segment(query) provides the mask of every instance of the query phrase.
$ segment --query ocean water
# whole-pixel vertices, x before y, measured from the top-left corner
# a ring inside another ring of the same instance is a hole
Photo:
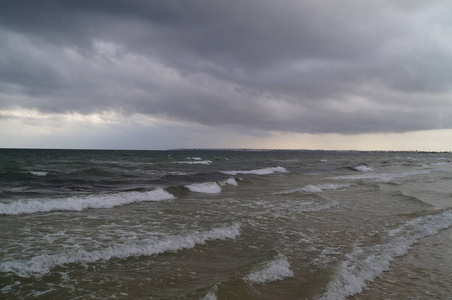
[[[5,299],[429,299],[445,299],[452,295],[452,153],[298,151],[195,150],[163,151],[24,150],[0,149],[0,298]]]

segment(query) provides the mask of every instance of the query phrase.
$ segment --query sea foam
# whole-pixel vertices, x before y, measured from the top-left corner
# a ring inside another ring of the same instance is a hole
[[[234,186],[238,186],[238,185],[237,181],[233,178],[231,177],[226,180],[218,182],[219,185],[221,186],[230,185]]]
[[[201,193],[214,194],[221,193],[222,190],[219,184],[215,182],[206,182],[202,183],[195,183],[188,185],[184,186],[188,189],[193,192]]]
[[[200,299],[203,300],[217,300],[218,298],[216,294],[218,290],[218,286],[216,285],[214,285],[203,298]]]
[[[178,161],[173,163],[186,164],[199,164],[208,165],[212,163],[212,161],[210,160],[196,160],[192,161]]]
[[[310,184],[306,186],[301,188],[297,188],[286,190],[280,192],[274,193],[277,194],[290,194],[299,192],[316,193],[320,193],[324,191],[325,190],[333,190],[351,186],[348,184],[331,184],[327,183],[329,184],[324,184],[312,185]]]
[[[220,172],[227,175],[232,175],[232,176],[240,174],[245,175],[251,174],[254,175],[267,175],[275,173],[288,173],[287,169],[283,167],[278,166],[276,167],[270,167],[261,169],[251,170],[245,170],[225,171]]]
[[[420,239],[429,236],[437,234],[439,230],[449,228],[452,224],[452,211],[451,210],[435,215],[418,218],[408,222],[396,229],[389,232],[388,239],[385,243],[375,245],[367,247],[356,247],[354,251],[346,255],[346,260],[342,262],[337,272],[327,286],[327,290],[321,299],[344,299],[349,296],[362,292],[368,282],[371,282],[385,271],[389,269],[390,264],[394,258],[406,254],[410,247]]]
[[[254,270],[243,279],[252,284],[257,283],[259,284],[269,282],[276,281],[284,279],[288,277],[293,277],[294,275],[290,269],[290,265],[287,259],[284,255],[280,253],[271,261],[263,264],[254,269]]]
[[[118,244],[110,246],[100,250],[90,251],[83,249],[76,249],[70,250],[56,254],[46,254],[35,256],[28,260],[22,260],[4,261],[0,263],[0,272],[12,272],[21,277],[42,276],[49,273],[54,267],[72,263],[79,263],[83,264],[96,262],[101,260],[106,261],[112,259],[154,255],[169,252],[175,252],[180,250],[193,248],[197,245],[204,244],[208,241],[217,240],[233,239],[240,234],[240,225],[236,223],[228,227],[221,227],[202,232],[194,232],[189,234],[168,236],[162,239],[151,238],[147,239],[142,239],[136,243]]]
[[[153,201],[157,201],[175,199],[173,195],[161,188],[158,188],[154,190],[146,192],[123,192],[115,194],[101,195],[93,195],[82,197],[74,197],[51,199],[19,200],[9,203],[0,203],[0,214],[9,215],[30,214],[28,213],[45,212],[63,210],[70,210],[79,211],[90,208],[110,208],[136,202]]]
[[[49,173],[48,172],[40,171],[28,171],[28,173],[29,173],[36,176],[45,176]]]
[[[351,169],[353,169],[360,172],[364,172],[373,171],[373,169],[365,165],[361,164],[361,165],[356,166]]]

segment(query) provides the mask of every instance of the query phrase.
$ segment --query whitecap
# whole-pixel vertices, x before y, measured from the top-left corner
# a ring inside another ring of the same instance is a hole
[[[450,164],[450,162],[448,161],[441,161],[443,162],[437,162],[429,164],[432,166],[438,166]]]
[[[220,186],[230,185],[234,186],[238,186],[238,185],[237,181],[233,178],[231,177],[226,180],[218,182]]]
[[[216,300],[218,299],[216,294],[218,289],[217,285],[214,285],[203,298],[200,299],[203,300]]]
[[[293,277],[294,275],[290,269],[290,265],[287,259],[284,255],[280,253],[271,261],[263,264],[254,269],[251,273],[247,275],[244,279],[248,282],[252,284],[256,283],[260,284],[275,281],[282,280],[289,277]]]
[[[439,230],[449,228],[452,224],[452,211],[449,210],[436,215],[418,218],[408,222],[396,229],[389,232],[388,236],[388,240],[384,243],[366,247],[356,247],[354,251],[346,255],[346,260],[342,262],[337,272],[327,286],[327,290],[321,299],[344,299],[349,296],[362,292],[366,285],[382,274],[387,269],[394,258],[406,254],[411,246],[419,240],[419,239],[437,234]]]
[[[195,183],[188,185],[184,186],[188,189],[193,192],[201,193],[214,194],[220,193],[222,190],[220,186],[215,182],[206,182],[202,183]]]
[[[186,159],[197,160],[195,161],[200,161],[203,159],[199,157],[186,157]]]
[[[267,175],[275,173],[288,173],[287,169],[283,167],[278,166],[276,167],[270,167],[261,169],[251,170],[244,170],[224,171],[220,172],[227,175],[231,175],[233,176],[238,174],[249,175],[247,174],[258,175]]]
[[[361,164],[361,165],[356,166],[351,169],[353,169],[360,172],[364,172],[373,171],[373,169],[365,165]]]
[[[134,243],[118,244],[107,247],[103,249],[91,251],[84,249],[76,249],[63,252],[56,254],[44,254],[33,257],[28,260],[19,259],[21,260],[4,261],[0,263],[0,272],[12,272],[21,277],[42,276],[49,273],[54,267],[72,263],[81,263],[79,264],[93,263],[101,260],[106,261],[112,259],[155,255],[168,252],[175,252],[180,250],[193,248],[197,245],[204,244],[208,241],[217,240],[233,239],[240,234],[240,225],[236,223],[228,227],[215,228],[208,231],[200,232],[195,232],[183,235],[178,235],[168,236],[162,239],[151,238],[143,239]]]
[[[20,200],[8,203],[0,203],[0,214],[9,215],[30,214],[28,213],[45,212],[63,210],[70,210],[79,211],[90,208],[111,208],[136,202],[153,201],[158,201],[176,199],[173,195],[161,188],[157,188],[153,190],[145,192],[123,192],[115,194],[99,195],[93,195],[82,197],[74,197],[50,199]]]
[[[334,184],[326,183],[328,184],[324,184],[312,185],[310,184],[306,186],[301,188],[297,188],[286,190],[280,192],[274,193],[277,194],[290,194],[299,192],[316,193],[320,193],[324,191],[325,190],[333,190],[351,186],[348,184]]]
[[[29,171],[26,173],[29,173],[36,176],[45,176],[49,173],[48,172],[40,171]]]
[[[208,160],[196,160],[192,161],[178,161],[173,163],[184,164],[199,164],[208,165],[212,163],[212,161]]]

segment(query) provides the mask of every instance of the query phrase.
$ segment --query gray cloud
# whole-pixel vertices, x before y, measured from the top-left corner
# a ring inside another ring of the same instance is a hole
[[[399,132],[452,127],[452,108],[450,104],[452,81],[451,5],[446,1],[429,2],[395,1],[249,1],[24,1],[0,1],[0,108],[23,107],[54,113],[76,112],[84,114],[106,111],[115,111],[127,115],[140,113],[165,119],[192,122],[212,126],[225,126],[271,131],[327,133]]]

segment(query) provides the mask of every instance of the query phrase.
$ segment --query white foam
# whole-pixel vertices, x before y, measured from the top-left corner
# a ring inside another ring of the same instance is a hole
[[[142,239],[134,243],[116,244],[100,250],[90,251],[79,248],[55,254],[46,254],[35,256],[28,260],[22,260],[5,261],[0,263],[0,272],[12,272],[21,277],[42,276],[50,272],[52,268],[71,263],[79,263],[83,264],[96,262],[101,260],[106,261],[112,259],[154,255],[169,252],[175,252],[180,250],[193,248],[197,245],[204,244],[208,241],[217,240],[233,239],[240,234],[240,225],[236,223],[228,227],[215,228],[211,230],[202,232],[196,232],[188,234],[168,236],[162,239],[151,238],[147,239]]]
[[[332,200],[327,200],[329,201],[313,202],[305,202],[300,204],[296,209],[297,211],[302,212],[314,212],[318,211],[327,210],[333,207],[336,207],[340,204],[336,201]]]
[[[49,173],[48,172],[40,171],[28,171],[28,173],[29,173],[36,176],[45,176]]]
[[[301,188],[296,188],[283,191],[275,193],[276,194],[289,194],[296,193],[302,191],[302,192],[315,193],[320,193],[324,191],[325,190],[333,190],[345,187],[349,187],[351,185],[347,184],[331,184],[327,183],[329,184],[325,184],[311,185],[311,184]]]
[[[420,239],[429,236],[437,234],[439,230],[449,228],[452,224],[452,211],[450,210],[436,215],[418,218],[408,222],[396,229],[389,232],[388,241],[384,243],[366,247],[356,247],[354,251],[346,256],[346,260],[344,260],[334,276],[327,286],[327,290],[321,299],[344,299],[349,296],[362,292],[366,285],[382,274],[386,270],[388,270],[391,261],[396,257],[406,254],[410,247]]]
[[[190,191],[199,193],[216,194],[221,192],[222,190],[220,186],[215,182],[205,182],[203,183],[194,183],[190,185],[186,185],[185,187],[190,190]]]
[[[230,185],[234,186],[238,186],[238,185],[237,181],[233,178],[231,177],[226,180],[218,182],[220,186]]]
[[[185,164],[199,164],[208,165],[212,163],[212,161],[208,160],[197,160],[193,161],[178,161],[174,163]]]
[[[29,214],[30,213],[55,211],[60,210],[71,210],[78,211],[90,208],[110,208],[136,202],[153,201],[157,201],[175,199],[173,195],[161,188],[158,188],[154,190],[146,192],[124,192],[115,194],[103,195],[93,195],[82,197],[75,197],[51,199],[20,200],[9,203],[0,203],[0,214],[9,215]]]
[[[200,161],[203,159],[199,157],[187,157],[187,159],[192,159],[193,160]]]
[[[227,175],[231,175],[233,176],[238,174],[249,175],[247,174],[260,175],[267,175],[275,173],[288,173],[287,169],[283,167],[278,166],[276,167],[270,167],[261,169],[251,170],[245,170],[225,171],[220,172]]]
[[[361,164],[362,165],[359,165],[355,167],[353,167],[353,169],[360,172],[364,172],[373,171],[373,169],[365,165]]]
[[[432,166],[438,166],[450,164],[450,162],[448,161],[444,161],[442,162],[437,162],[429,164]]]
[[[290,265],[286,258],[283,254],[279,254],[273,260],[264,264],[259,266],[244,278],[244,279],[252,284],[257,282],[258,284],[275,281],[282,280],[288,277],[293,277],[294,275],[290,269]]]
[[[214,285],[209,291],[203,298],[200,299],[205,300],[216,300],[218,299],[216,294],[218,289],[217,285]]]

